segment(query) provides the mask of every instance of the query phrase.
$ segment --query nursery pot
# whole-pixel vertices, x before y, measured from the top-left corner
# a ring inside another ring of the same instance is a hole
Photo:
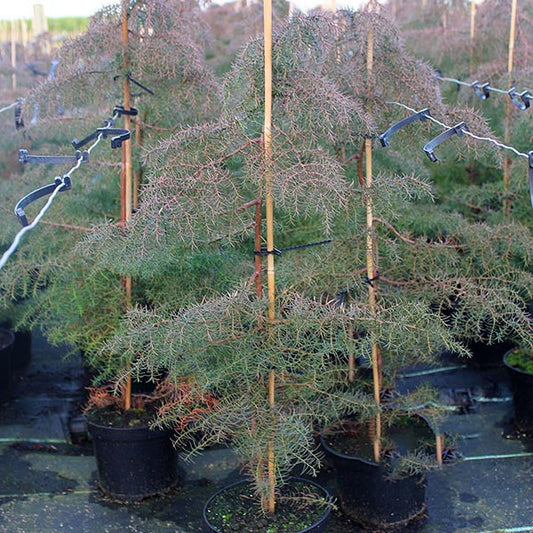
[[[522,430],[528,432],[533,432],[533,373],[512,366],[508,361],[509,356],[512,352],[512,349],[505,354],[503,361],[508,370],[510,377],[510,383],[513,396],[515,419],[516,425]]]
[[[10,399],[14,382],[12,355],[15,337],[11,330],[4,328],[0,328],[0,402],[4,402]]]
[[[216,521],[216,513],[217,499],[225,497],[229,498],[233,501],[244,501],[253,502],[253,499],[249,497],[253,492],[248,481],[244,480],[229,485],[218,491],[209,498],[204,507],[203,512],[203,518],[210,532],[219,533],[231,533],[236,530],[242,533],[246,533],[250,531],[261,533],[268,531],[275,533],[278,529],[274,529],[272,525],[265,524],[263,515],[255,515],[254,518],[246,517],[246,522],[231,524],[224,526],[217,526],[212,523]],[[313,522],[290,532],[291,533],[322,533],[326,531],[326,527],[331,513],[331,498],[327,490],[320,485],[310,480],[296,477],[289,478],[288,484],[301,483],[308,487],[313,489],[319,493],[321,498],[328,502],[321,511],[319,517],[310,520]],[[236,516],[237,512],[229,502],[227,509],[225,506],[222,513]],[[257,506],[253,503],[249,504],[253,509],[257,514]],[[245,498],[239,497],[241,493]],[[242,488],[242,492],[238,491]]]
[[[31,361],[32,354],[32,350],[31,346],[32,342],[32,335],[31,331],[26,331],[24,330],[15,332],[15,340],[13,348],[13,364],[14,372],[19,376],[23,376],[27,371]]]
[[[377,463],[367,457],[366,453],[362,456],[348,454],[335,449],[327,437],[321,437],[321,442],[335,470],[337,482],[337,495],[342,511],[354,522],[366,528],[375,528],[381,530],[394,529],[403,526],[425,514],[427,508],[426,491],[426,477],[424,473],[403,474],[397,479],[391,476],[390,466],[385,462]],[[415,448],[421,443],[434,438],[434,433],[423,419],[416,417],[417,423],[405,436],[405,428],[399,429],[398,440],[402,441],[400,448],[410,447]],[[357,435],[357,439],[367,439],[367,450],[372,450],[372,444],[367,431],[364,431],[365,435]],[[387,436],[392,432],[387,428]]]
[[[147,427],[122,428],[105,426],[89,421],[88,428],[93,440],[93,445],[97,466],[99,488],[107,495],[120,501],[136,501],[165,492],[175,486],[178,480],[177,467],[177,453],[173,446],[171,438],[172,432],[168,430],[152,430]]]

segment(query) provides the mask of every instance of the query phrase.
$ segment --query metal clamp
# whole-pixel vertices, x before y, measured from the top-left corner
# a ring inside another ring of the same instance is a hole
[[[443,142],[454,135],[462,136],[465,131],[469,131],[468,128],[464,122],[460,122],[460,123],[450,128],[439,135],[427,143],[423,148],[429,158],[433,162],[439,161],[434,153],[434,149]]]
[[[89,162],[89,152],[86,151],[82,152],[77,150],[74,156],[57,156],[35,155],[29,155],[27,150],[21,148],[18,153],[18,159],[20,163],[28,163],[51,164],[77,164],[80,159],[83,164]]]
[[[53,184],[48,185],[35,190],[22,198],[16,205],[14,211],[20,222],[24,227],[29,225],[24,209],[27,205],[44,196],[51,194],[62,184],[62,186],[59,190],[59,192],[65,191],[71,189],[71,182],[70,177],[67,175],[63,177],[56,177]]]
[[[509,95],[513,103],[516,107],[522,111],[530,107],[530,101],[533,97],[526,88],[521,94],[517,92],[513,86],[508,92]]]
[[[486,100],[490,97],[489,82],[486,82],[480,85],[476,79],[471,85],[471,86],[474,90],[475,94],[482,100]]]
[[[400,129],[417,120],[425,121],[428,117],[430,115],[429,108],[426,108],[410,116],[405,118],[394,124],[382,134],[378,136],[383,147],[389,146],[389,137]]]
[[[131,135],[129,130],[118,128],[106,128],[98,128],[96,131],[97,135],[102,134],[102,138],[106,138],[111,135],[115,135],[111,139],[111,148],[113,149],[121,147],[123,142],[130,139]]]

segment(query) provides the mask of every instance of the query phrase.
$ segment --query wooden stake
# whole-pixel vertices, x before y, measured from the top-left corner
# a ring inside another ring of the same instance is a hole
[[[471,0],[471,10],[470,33],[470,45],[471,49],[470,66],[470,72],[473,76],[475,57],[475,19],[477,10],[475,0]]]
[[[441,467],[443,464],[443,453],[444,441],[444,437],[442,434],[438,434],[437,436],[436,434],[436,456],[437,462]]]
[[[270,168],[272,153],[272,0],[264,0],[264,73],[265,77],[264,94],[265,105],[263,135],[265,166],[265,194],[266,216],[267,264],[268,306],[268,319],[272,322],[275,318],[275,286],[274,249],[274,217],[272,189],[273,176]],[[267,506],[267,512],[274,514],[276,505],[275,494],[275,443],[269,439],[268,446],[268,476],[269,490]],[[269,402],[271,409],[275,408],[275,370],[270,370],[269,375]]]
[[[16,65],[17,64],[16,49],[16,43],[17,39],[15,21],[11,19],[11,56],[12,78],[12,89],[15,91],[17,88]]]
[[[367,277],[369,281],[368,292],[369,309],[374,317],[377,313],[377,276],[378,270],[377,259],[377,244],[374,233],[373,203],[370,192],[373,184],[372,153],[372,140],[368,137],[365,141],[365,186],[367,190],[366,201],[366,224],[367,228],[366,249]],[[381,377],[381,358],[379,345],[375,343],[372,347],[373,388],[375,403],[379,409],[380,403]],[[368,87],[372,85],[373,57],[373,42],[374,36],[372,27],[370,27],[367,37],[367,73]],[[373,444],[375,461],[379,463],[381,454],[381,415],[378,411],[375,420],[375,431]]]
[[[131,142],[128,140],[122,143],[121,193],[121,222],[124,227],[131,218],[132,212],[132,165]],[[124,71],[127,72],[129,67],[128,46],[129,46],[128,31],[128,0],[123,0],[122,7],[122,41],[124,53]],[[131,409],[131,377],[128,373],[126,380],[123,393],[123,402],[125,411]],[[123,280],[126,304],[126,310],[131,306],[131,276],[126,276]],[[123,89],[124,95],[124,110],[130,110],[130,86],[129,79],[125,77]],[[130,131],[131,127],[130,115],[124,115],[124,128]]]
[[[509,84],[512,84],[512,75],[514,60],[515,32],[516,32],[516,22],[517,0],[512,0],[510,29],[508,59],[508,76]],[[508,98],[506,106],[505,124],[504,131],[504,141],[507,146],[510,142],[511,102]],[[504,191],[508,191],[510,182],[510,158],[507,154],[504,161],[503,183],[504,185]],[[503,202],[504,212],[506,215],[510,215],[511,205],[511,201],[505,194]]]

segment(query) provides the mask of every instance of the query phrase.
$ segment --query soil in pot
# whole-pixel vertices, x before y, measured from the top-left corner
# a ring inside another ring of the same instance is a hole
[[[337,477],[339,503],[344,513],[353,521],[363,526],[384,530],[395,530],[424,515],[427,507],[426,496],[426,482],[424,470],[403,471],[401,467],[402,457],[415,453],[425,453],[428,459],[434,450],[434,433],[422,417],[403,417],[385,430],[386,436],[383,441],[382,460],[379,464],[374,461],[371,433],[367,426],[350,421],[339,428],[328,431],[321,440],[328,456],[332,461]]]
[[[12,354],[15,337],[13,333],[8,329],[0,328],[0,402],[7,401],[11,396],[15,377],[14,379]]]
[[[208,501],[204,509],[204,518],[211,531],[217,533],[231,533],[235,532],[244,533],[320,533],[324,531],[331,509],[330,497],[326,490],[312,481],[299,478],[293,478],[281,488],[278,496],[275,516],[270,516],[262,513],[260,505],[251,484],[245,481],[236,483],[225,488],[213,495]]]
[[[513,396],[515,419],[515,423],[519,430],[524,432],[529,435],[533,435],[533,356],[529,352],[516,349],[506,353],[504,357],[504,363],[508,369],[511,380],[511,387]]]
[[[123,502],[137,501],[169,491],[178,483],[177,453],[172,443],[172,432],[168,430],[151,430],[146,421],[135,416],[137,413],[127,411],[118,415],[111,410],[96,417],[94,413],[88,417],[88,428],[93,441],[93,445],[97,466],[99,487],[107,497]]]

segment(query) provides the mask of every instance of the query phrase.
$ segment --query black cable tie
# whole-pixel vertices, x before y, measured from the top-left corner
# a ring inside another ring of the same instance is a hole
[[[58,156],[36,155],[30,155],[26,149],[20,149],[18,153],[18,159],[20,163],[56,164],[77,164],[80,159],[83,164],[89,162],[89,152],[85,151],[82,152],[77,150],[75,156]]]
[[[262,256],[272,254],[279,256],[283,255],[282,254],[281,250],[274,248],[275,249],[269,251],[264,247],[262,247],[260,251],[254,251],[255,256],[256,255],[260,255]]]
[[[513,103],[516,107],[522,111],[530,107],[530,101],[533,97],[527,89],[520,93],[516,92],[514,85],[508,92],[509,95]]]
[[[476,79],[471,85],[471,86],[474,90],[475,94],[482,100],[487,100],[490,96],[489,82],[486,82],[480,85],[478,81]]]
[[[71,189],[71,178],[67,175],[63,177],[59,176],[55,178],[54,183],[35,190],[30,193],[17,202],[14,211],[21,225],[25,227],[29,225],[24,209],[28,205],[33,202],[42,197],[53,193],[59,185],[63,184],[59,191],[62,192]]]
[[[103,129],[109,129],[115,126],[115,113],[118,117],[120,114],[120,110],[124,106],[116,106],[114,109],[113,116],[103,121],[103,128],[100,128],[94,131],[81,140],[75,139],[72,140],[72,144],[77,150],[94,140],[97,139]],[[136,115],[137,111],[138,110],[134,110]],[[128,131],[126,130],[120,130],[123,131]]]
[[[469,131],[468,128],[464,122],[460,122],[460,123],[450,128],[439,135],[427,143],[423,148],[429,158],[433,162],[439,161],[434,152],[434,149],[443,142],[454,135],[462,136],[465,131]]]
[[[111,138],[111,148],[113,149],[121,147],[123,142],[130,139],[131,135],[129,130],[118,128],[111,128],[106,127],[102,128],[99,128],[96,130],[97,136],[101,134],[104,139],[111,135],[116,135]]]
[[[84,138],[80,141],[76,140],[78,139],[73,139],[72,142],[73,147],[77,150],[79,149],[93,140],[97,138],[99,134],[95,131]]]
[[[531,202],[531,207],[533,207],[533,150],[527,154],[528,164],[528,170],[527,172],[529,180],[529,199]]]
[[[383,147],[389,146],[389,139],[394,133],[413,122],[417,120],[424,121],[429,117],[430,113],[429,108],[425,108],[397,122],[387,129],[383,134],[379,135],[379,139]]]
[[[331,243],[332,241],[331,239],[327,239],[322,241],[311,243],[282,248],[278,251],[283,252],[297,250],[313,247]]]
[[[151,95],[155,95],[155,93],[151,90],[138,81],[133,78],[132,78],[130,73],[129,72],[126,76],[127,79]]]
[[[17,98],[16,103],[16,105],[14,109],[14,116],[15,126],[16,130],[24,129],[25,127],[23,119],[23,106],[22,108],[23,99],[21,98]]]
[[[373,282],[378,280],[380,278],[380,274],[379,271],[376,271],[376,275],[372,278],[368,278],[367,274],[366,276],[365,274],[365,282],[369,284],[371,287],[375,287],[374,286]]]
[[[113,110],[113,115],[118,114],[118,116],[126,115],[131,116],[137,116],[139,111],[135,108],[131,108],[126,110],[123,105],[120,106],[116,106]]]

